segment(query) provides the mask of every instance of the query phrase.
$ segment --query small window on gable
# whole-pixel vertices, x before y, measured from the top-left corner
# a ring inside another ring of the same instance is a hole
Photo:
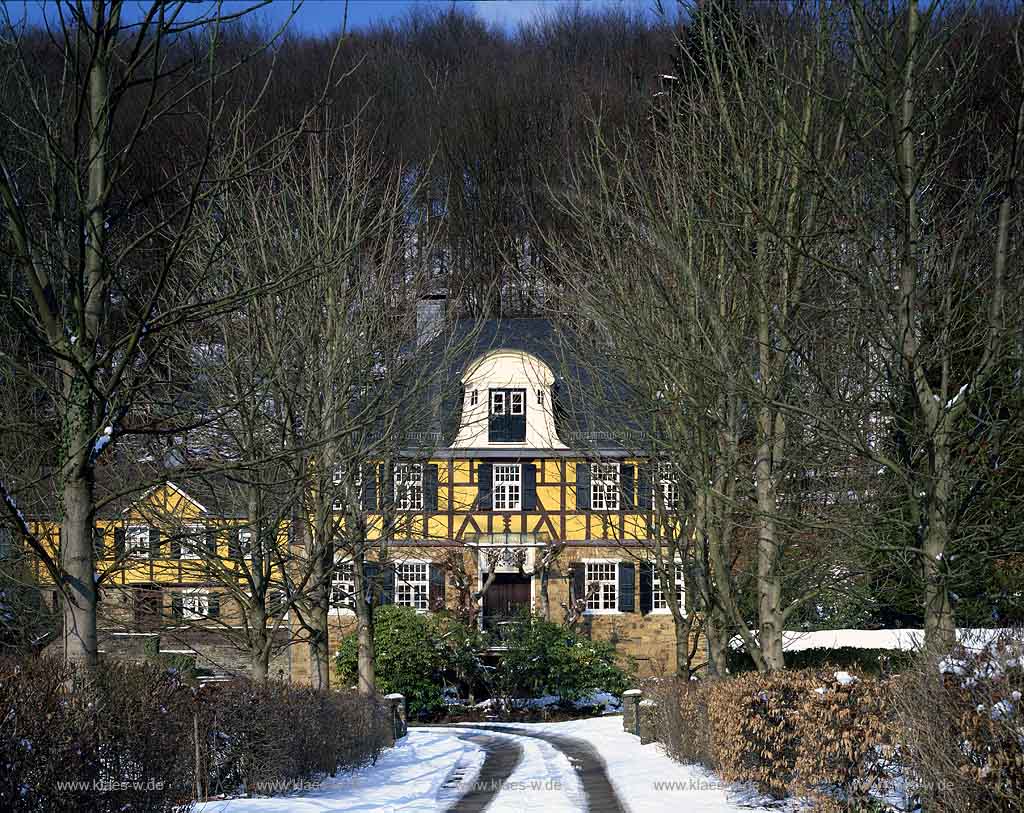
[[[538,405],[543,405],[545,401],[545,395],[543,389],[538,389],[536,393],[537,401]]]
[[[477,406],[479,401],[479,390],[474,389],[469,392],[469,406],[473,407]]]

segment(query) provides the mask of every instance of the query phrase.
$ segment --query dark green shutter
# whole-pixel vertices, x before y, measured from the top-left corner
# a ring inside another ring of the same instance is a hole
[[[170,557],[173,559],[180,559],[181,555],[182,545],[181,535],[177,534],[173,534],[169,539]]]
[[[530,463],[522,464],[522,509],[525,511],[534,511],[537,507],[537,489],[536,485],[537,475],[535,464]]]
[[[385,566],[381,571],[380,602],[381,606],[394,604],[395,586],[396,570],[394,565],[390,564]]]
[[[207,555],[211,557],[216,557],[218,553],[217,536],[216,531],[212,529],[207,529],[205,534]]]
[[[183,618],[183,602],[181,593],[175,592],[171,594],[171,609],[173,618],[178,619]]]
[[[389,464],[382,467],[384,483],[383,482],[384,503],[382,507],[386,509],[393,509],[395,501],[395,479],[394,464]]]
[[[218,593],[210,593],[208,596],[208,617],[214,618],[219,617],[220,611],[220,597]]]
[[[585,563],[573,563],[570,565],[571,581],[571,597],[574,602],[585,598],[586,594],[585,571]]]
[[[429,606],[431,610],[440,610],[444,609],[445,603],[445,570],[443,566],[433,563],[429,565]]]
[[[114,535],[115,555],[117,559],[123,559],[125,555],[125,527],[117,527],[114,531]]]
[[[642,562],[639,566],[639,606],[641,614],[647,614],[651,612],[653,608],[653,568],[651,563],[647,562]]]
[[[634,493],[635,477],[635,469],[634,465],[620,464],[620,487],[622,499],[622,507],[627,510],[635,509],[635,497]]]
[[[589,510],[591,506],[591,469],[589,463],[576,463],[576,504],[578,510]]]
[[[149,538],[150,558],[160,558],[161,554],[161,535],[160,530],[152,527],[149,527]]]
[[[622,612],[635,612],[635,564],[624,562],[618,565],[618,609]]]
[[[489,463],[480,463],[477,468],[478,494],[477,506],[479,510],[492,510],[493,500],[492,494],[493,490],[493,465]]]
[[[653,494],[652,471],[650,465],[642,465],[639,467],[638,490],[638,507],[642,510],[651,510],[653,507]]]
[[[100,526],[94,526],[93,531],[93,547],[95,560],[99,560],[105,558],[105,545],[103,528]]]
[[[427,464],[423,468],[424,511],[435,512],[438,510],[438,466],[435,464]]]
[[[229,541],[228,548],[229,558],[236,560],[240,559],[242,554],[240,537],[241,529],[236,527],[231,529],[229,533]]]
[[[380,568],[378,564],[368,562],[363,565],[364,596],[367,602],[371,604],[377,604],[379,597],[379,581]]]
[[[361,510],[368,512],[373,512],[377,510],[378,506],[377,502],[378,490],[378,467],[375,465],[366,465],[361,468],[362,485],[361,502]]]

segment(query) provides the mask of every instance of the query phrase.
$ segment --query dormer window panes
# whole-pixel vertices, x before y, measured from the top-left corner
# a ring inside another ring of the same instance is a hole
[[[525,407],[526,389],[490,389],[489,394],[489,402],[490,410],[488,428],[488,442],[503,443],[521,443],[525,441],[526,433]]]

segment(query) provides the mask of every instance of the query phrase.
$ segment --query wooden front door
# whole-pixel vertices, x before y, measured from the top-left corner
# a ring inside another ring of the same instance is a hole
[[[497,574],[494,581],[484,596],[484,626],[510,620],[530,611],[530,578],[516,574]]]

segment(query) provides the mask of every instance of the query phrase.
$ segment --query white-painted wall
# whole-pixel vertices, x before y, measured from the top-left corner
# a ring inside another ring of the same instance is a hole
[[[469,365],[462,379],[464,389],[461,426],[452,448],[537,449],[567,449],[557,436],[552,409],[552,390],[555,376],[550,368],[538,358],[522,351],[495,350],[477,359]],[[526,434],[524,443],[490,443],[488,437],[489,389],[521,388],[526,390]],[[474,389],[478,394],[476,405],[471,405],[471,394]],[[538,392],[543,392],[543,403],[538,403]]]

